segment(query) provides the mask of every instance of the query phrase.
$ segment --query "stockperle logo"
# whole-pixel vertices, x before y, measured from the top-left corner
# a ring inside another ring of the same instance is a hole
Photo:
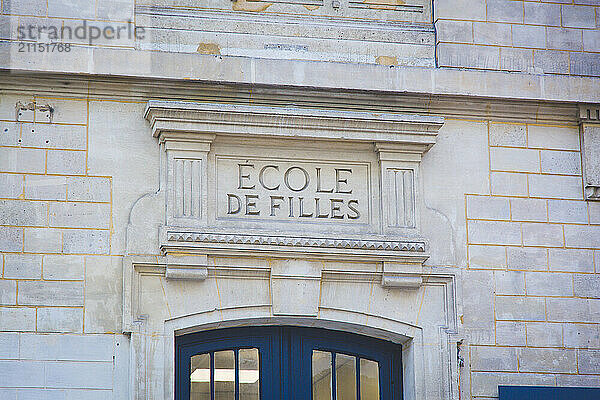
[[[17,39],[23,41],[65,42],[71,40],[86,40],[88,44],[92,45],[95,41],[101,40],[105,41],[127,39],[143,40],[145,36],[145,29],[142,27],[135,27],[131,20],[124,24],[98,26],[82,19],[81,23],[74,25],[42,25],[36,24],[18,25],[17,30]]]

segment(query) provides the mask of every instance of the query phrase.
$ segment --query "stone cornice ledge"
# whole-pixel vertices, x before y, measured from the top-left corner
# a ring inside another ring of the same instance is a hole
[[[145,116],[150,122],[153,134],[162,141],[188,134],[240,135],[246,137],[274,137],[304,139],[343,140],[366,142],[388,142],[420,145],[423,152],[433,145],[438,131],[444,123],[444,117],[407,114],[397,114],[313,109],[293,107],[276,107],[150,100],[146,106]]]
[[[378,65],[296,60],[264,59],[234,56],[218,56],[198,54],[140,51],[126,48],[74,47],[68,60],[61,53],[51,52],[42,57],[35,53],[19,53],[16,43],[5,42],[0,45],[0,70],[29,73],[64,73],[116,77],[129,77],[184,80],[188,82],[198,81],[233,84],[245,84],[284,87],[304,87],[340,90],[344,89],[404,93],[419,93],[437,95],[452,95],[516,99],[595,103],[600,101],[600,78],[557,75],[546,75],[455,69],[449,68],[391,67]],[[72,63],[71,59],[79,59],[79,63]]]
[[[387,240],[372,238],[364,239],[290,236],[284,235],[220,233],[206,232],[195,232],[180,230],[172,228],[165,228],[162,236],[164,240],[161,247],[164,253],[174,252],[184,250],[190,252],[215,255],[226,255],[259,254],[277,257],[288,257],[338,259],[357,259],[374,261],[391,260],[412,260],[422,264],[429,256],[425,253],[426,244],[423,240]]]

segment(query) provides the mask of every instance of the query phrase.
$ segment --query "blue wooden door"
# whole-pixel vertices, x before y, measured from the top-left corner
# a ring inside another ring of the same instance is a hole
[[[355,334],[315,328],[287,327],[246,327],[222,329],[176,337],[176,378],[175,391],[177,400],[402,400],[401,347],[389,342]]]

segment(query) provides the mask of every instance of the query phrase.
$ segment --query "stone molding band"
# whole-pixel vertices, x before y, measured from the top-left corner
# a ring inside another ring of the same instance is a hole
[[[185,242],[206,243],[229,244],[260,245],[270,245],[290,247],[311,247],[337,249],[351,249],[381,251],[404,252],[414,252],[421,253],[425,252],[425,243],[417,241],[364,240],[354,239],[340,239],[282,236],[238,234],[205,233],[167,231],[167,240],[170,242]]]

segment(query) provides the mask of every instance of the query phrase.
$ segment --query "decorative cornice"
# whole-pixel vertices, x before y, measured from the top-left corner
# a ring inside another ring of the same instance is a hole
[[[585,123],[600,123],[600,104],[584,104],[579,106],[579,114],[580,122]]]
[[[150,100],[147,105],[145,116],[150,122],[154,136],[164,140],[174,136],[181,140],[183,135],[190,137],[210,133],[218,135],[253,137],[272,137],[296,139],[392,143],[418,147],[420,153],[427,151],[435,142],[438,131],[444,123],[444,117],[419,115],[330,110],[293,107],[273,107],[261,106]]]
[[[287,236],[257,235],[259,234],[232,234],[167,231],[167,240],[170,242],[181,242],[212,243],[235,245],[263,245],[293,247],[309,247],[333,249],[348,249],[381,251],[402,252],[414,252],[421,253],[425,252],[425,243],[418,241],[367,240],[353,239],[338,239],[309,237]]]

